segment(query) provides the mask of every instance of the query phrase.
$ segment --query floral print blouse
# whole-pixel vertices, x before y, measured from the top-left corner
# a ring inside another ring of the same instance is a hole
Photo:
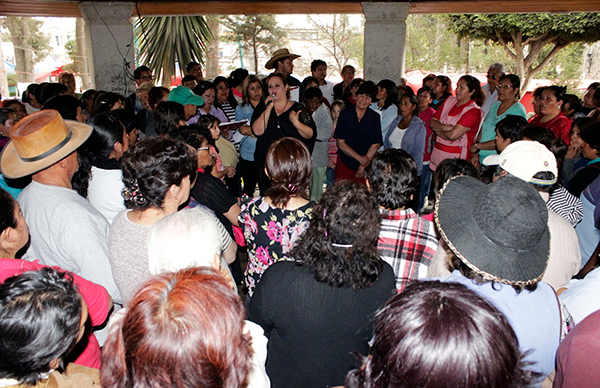
[[[261,197],[256,197],[241,206],[241,211],[238,218],[243,231],[248,250],[248,263],[245,275],[245,282],[248,289],[248,296],[252,296],[255,287],[266,269],[275,262],[289,259],[288,254],[298,239],[307,228],[312,214],[312,209],[315,203],[312,201],[294,210],[279,209],[270,205]]]

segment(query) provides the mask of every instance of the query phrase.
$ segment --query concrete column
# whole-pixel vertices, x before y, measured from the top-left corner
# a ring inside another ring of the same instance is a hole
[[[85,21],[86,36],[89,69],[94,89],[121,93],[126,96],[134,90],[134,83],[131,76],[135,65],[134,61],[133,32],[132,18],[134,3],[116,2],[89,2],[83,1],[78,5]]]
[[[390,79],[397,83],[404,77],[404,67],[406,32],[406,20],[410,7],[410,3],[400,3],[362,2],[362,7],[366,18],[364,36],[364,67],[365,79],[377,82],[382,79]]]

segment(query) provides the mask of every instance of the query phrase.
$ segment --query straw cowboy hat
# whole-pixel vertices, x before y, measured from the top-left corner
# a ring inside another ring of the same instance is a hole
[[[5,146],[0,157],[0,170],[5,178],[18,178],[36,173],[56,163],[70,154],[88,139],[92,132],[92,127],[76,121],[64,120],[56,110],[43,110],[27,116],[18,122],[10,131],[11,141]]]
[[[302,56],[299,55],[290,53],[288,49],[284,48],[285,49],[280,49],[275,51],[273,54],[272,58],[266,63],[265,68],[268,69],[274,69],[275,67],[275,63],[278,61],[289,57],[293,60]]]

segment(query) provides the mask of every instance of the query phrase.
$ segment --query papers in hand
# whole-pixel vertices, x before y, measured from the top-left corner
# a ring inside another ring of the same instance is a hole
[[[223,131],[223,130],[234,131],[241,127],[245,125],[249,125],[247,120],[238,120],[240,121],[227,122],[219,124],[219,128]]]

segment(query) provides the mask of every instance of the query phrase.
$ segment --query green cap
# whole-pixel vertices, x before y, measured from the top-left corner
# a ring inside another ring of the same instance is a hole
[[[200,106],[204,105],[204,99],[200,96],[194,94],[192,90],[187,87],[183,86],[179,86],[172,90],[171,90],[168,96],[168,101],[171,101],[179,103],[183,105],[191,104],[193,105]]]

